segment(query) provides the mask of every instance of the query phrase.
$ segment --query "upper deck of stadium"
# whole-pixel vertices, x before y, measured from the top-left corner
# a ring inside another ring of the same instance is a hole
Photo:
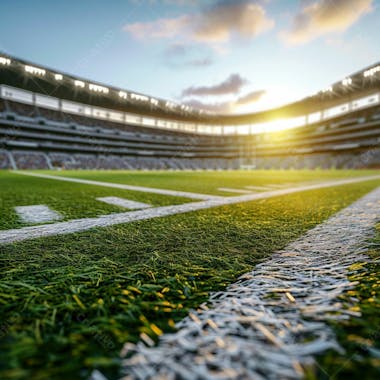
[[[119,123],[133,124],[139,126],[213,135],[252,134],[289,128],[300,127],[318,122],[335,118],[351,112],[380,104],[380,62],[372,65],[340,80],[310,97],[277,108],[255,113],[236,115],[221,115],[198,110],[185,105],[93,81],[0,53],[0,96],[5,99],[51,109]]]

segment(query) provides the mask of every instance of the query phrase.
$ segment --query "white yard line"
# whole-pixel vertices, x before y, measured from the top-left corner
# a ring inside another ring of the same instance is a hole
[[[61,216],[57,211],[51,210],[48,206],[44,205],[32,205],[30,206],[19,206],[15,207],[15,211],[23,222],[28,223],[45,223],[60,220]]]
[[[242,189],[230,188],[219,188],[216,190],[223,192],[235,193],[244,194],[252,194],[252,191]]]
[[[146,187],[129,185],[98,181],[67,177],[49,175],[45,174],[36,173],[21,171],[15,171],[12,173],[16,174],[35,177],[53,180],[69,182],[78,183],[97,186],[114,188],[133,191],[165,195],[195,199],[202,200],[217,199],[222,197],[212,195],[187,192],[164,189]]]
[[[273,190],[270,187],[264,186],[245,186],[246,189],[257,191],[264,191]]]
[[[47,225],[27,227],[16,229],[0,231],[0,244],[11,243],[24,240],[49,236],[66,234],[88,230],[97,227],[105,227],[137,221],[196,211],[215,207],[252,201],[290,194],[299,192],[362,182],[372,180],[380,180],[380,175],[339,180],[288,189],[275,190],[256,194],[250,194],[232,197],[223,197],[215,199],[172,206],[167,206],[152,208],[144,210],[113,214],[92,218],[79,219]]]
[[[122,207],[128,209],[135,210],[140,209],[144,209],[152,207],[150,204],[142,203],[143,202],[138,202],[126,199],[112,196],[108,197],[104,197],[96,198],[97,200],[108,204],[117,206]]]
[[[270,184],[264,185],[270,188],[285,188],[293,186],[294,186],[298,185],[293,183],[293,184],[286,183],[284,184]]]
[[[230,286],[224,291],[213,294],[208,303],[200,306],[199,310],[191,312],[184,320],[177,324],[178,332],[161,336],[157,347],[148,347],[154,344],[149,337],[142,335],[141,342],[135,345],[129,343],[125,345],[121,355],[135,353],[131,358],[123,360],[123,373],[130,379],[244,379],[300,379],[305,376],[304,367],[314,363],[314,356],[330,349],[341,351],[334,333],[325,321],[332,320],[345,320],[358,313],[350,310],[350,305],[339,303],[339,295],[355,286],[347,278],[349,267],[355,262],[368,259],[364,254],[365,240],[373,233],[375,224],[380,219],[380,188],[378,188],[272,256],[269,260],[256,266],[253,271],[242,276],[238,282]]]

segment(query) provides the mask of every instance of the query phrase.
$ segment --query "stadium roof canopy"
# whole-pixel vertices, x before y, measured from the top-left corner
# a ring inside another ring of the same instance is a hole
[[[56,70],[37,64],[10,56],[4,53],[0,53],[0,84],[4,84],[64,99],[121,111],[185,121],[194,121],[223,124],[244,124],[248,122],[264,122],[275,118],[294,117],[321,109],[334,106],[342,103],[342,99],[350,100],[352,96],[367,96],[380,89],[380,62],[366,68],[338,81],[327,88],[307,98],[278,108],[252,114],[236,115],[221,115],[195,109],[185,105],[112,86],[107,85]],[[312,72],[309,79],[312,80]]]

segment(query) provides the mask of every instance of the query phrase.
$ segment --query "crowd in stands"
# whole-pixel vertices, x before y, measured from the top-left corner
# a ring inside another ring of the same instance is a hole
[[[12,155],[14,159],[17,169],[49,169],[48,158],[44,153],[32,152],[14,152]]]
[[[93,170],[97,169],[110,170],[114,169],[133,170],[235,170],[247,166],[258,169],[329,169],[333,168],[344,169],[380,168],[380,148],[376,148],[357,153],[336,154],[326,153],[307,155],[298,155],[279,157],[256,158],[244,163],[238,159],[203,159],[181,158],[139,157],[126,156],[77,154],[57,153],[43,153],[24,151],[0,151],[0,169],[12,169],[10,155],[13,159],[18,169],[86,169]]]
[[[221,159],[194,159],[172,158],[147,157],[119,156],[92,155],[78,154],[72,155],[64,154],[48,154],[53,168],[72,169],[102,169],[147,170],[215,170],[239,168],[238,162],[236,161]]]
[[[361,152],[343,153],[325,153],[305,155],[292,155],[262,158],[257,158],[255,166],[261,169],[332,169],[353,169],[376,168],[380,168],[380,148],[373,148]]]
[[[0,151],[0,169],[10,169],[12,168],[8,153],[4,151],[5,152]]]
[[[126,125],[79,116],[73,116],[65,113],[0,99],[0,169],[107,169],[147,170],[235,170],[245,166],[259,169],[352,168],[380,167],[380,148],[376,148],[380,140],[380,110],[378,106],[367,113],[361,111],[354,117],[345,118],[329,123],[289,130],[275,136],[268,134],[247,137],[231,136],[205,136]],[[347,150],[344,145],[352,146]]]

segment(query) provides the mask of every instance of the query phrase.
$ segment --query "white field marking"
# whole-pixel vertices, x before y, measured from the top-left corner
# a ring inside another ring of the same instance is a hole
[[[97,200],[108,204],[113,205],[119,206],[124,208],[133,210],[149,208],[152,207],[151,205],[144,203],[121,198],[112,196],[108,197],[104,197],[96,198]]]
[[[252,194],[252,191],[242,189],[230,188],[219,188],[216,190],[223,192],[235,193],[246,194]]]
[[[344,179],[300,187],[276,190],[260,193],[214,199],[171,206],[165,206],[136,211],[132,211],[123,213],[116,213],[93,218],[89,218],[77,219],[65,222],[59,222],[54,224],[26,227],[15,229],[0,231],[0,244],[13,243],[13,242],[49,236],[60,235],[84,231],[97,227],[106,227],[143,220],[185,213],[217,207],[227,205],[235,204],[264,199],[300,192],[356,183],[372,180],[380,180],[380,175],[356,178]]]
[[[57,212],[52,210],[46,205],[32,205],[30,206],[19,206],[15,207],[15,211],[23,222],[28,223],[41,223],[55,221],[61,219],[61,215]]]
[[[203,200],[218,199],[222,197],[218,196],[180,191],[171,190],[137,186],[105,182],[75,178],[67,177],[56,176],[44,174],[21,171],[14,171],[11,173],[17,174],[36,177],[53,180],[71,182],[104,187],[116,188],[120,189],[127,190],[165,195],[195,199]]]
[[[245,188],[250,190],[257,191],[264,191],[273,190],[269,187],[265,186],[245,186]]]
[[[365,254],[365,240],[374,233],[374,226],[380,217],[380,187],[320,225],[314,228],[284,249],[272,255],[270,259],[256,266],[253,271],[242,276],[237,283],[231,285],[224,291],[212,294],[208,302],[201,305],[197,311],[190,312],[188,317],[177,324],[178,332],[161,336],[157,347],[146,347],[150,343],[141,341],[136,345],[129,343],[124,346],[122,356],[135,353],[130,358],[123,360],[123,373],[130,379],[172,379],[177,378],[198,379],[301,379],[305,377],[304,368],[315,362],[313,357],[329,349],[334,349],[343,353],[336,340],[335,334],[326,322],[330,320],[343,321],[360,314],[349,309],[354,304],[342,304],[339,300],[340,295],[355,286],[347,277],[351,264],[360,261],[369,261]]]
[[[266,187],[273,188],[285,188],[289,187],[293,185],[294,186],[298,185],[297,184],[285,183],[281,184],[269,184],[265,185]]]

